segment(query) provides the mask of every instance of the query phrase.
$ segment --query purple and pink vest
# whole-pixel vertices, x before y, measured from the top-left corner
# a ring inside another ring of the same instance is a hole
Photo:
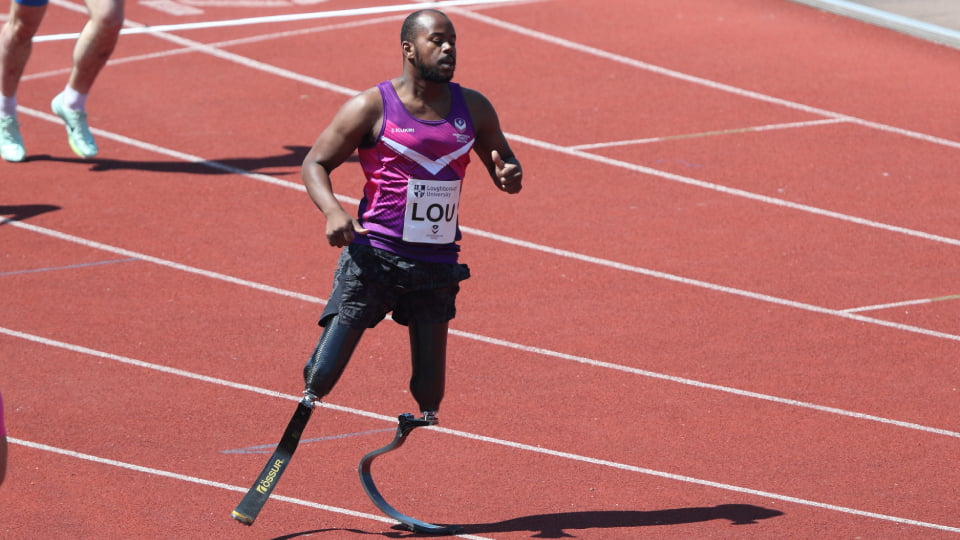
[[[461,237],[457,221],[460,185],[470,158],[469,154],[476,135],[460,85],[450,82],[451,108],[445,119],[436,121],[419,120],[411,115],[400,100],[390,80],[377,85],[383,102],[382,127],[375,143],[358,149],[359,159],[366,178],[357,220],[371,232],[367,235],[356,235],[354,242],[371,245],[409,258],[433,262],[453,263],[457,261],[459,246],[455,243]]]

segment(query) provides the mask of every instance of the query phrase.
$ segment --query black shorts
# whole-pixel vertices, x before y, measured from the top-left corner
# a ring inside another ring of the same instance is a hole
[[[433,263],[406,258],[378,248],[352,243],[342,251],[334,279],[333,291],[319,323],[323,327],[332,315],[340,315],[340,323],[355,328],[373,328],[392,311],[394,321],[406,326],[412,321],[428,323],[442,323],[453,319],[456,313],[455,300],[460,287],[458,283],[470,277],[469,269],[465,264]]]

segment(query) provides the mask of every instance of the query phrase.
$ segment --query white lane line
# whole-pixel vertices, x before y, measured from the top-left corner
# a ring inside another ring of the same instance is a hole
[[[836,512],[909,525],[954,532],[960,532],[959,528],[877,513],[770,492],[676,474],[545,448],[437,426],[425,428],[459,437],[568,460],[663,478],[676,481],[782,501]],[[294,401],[298,401],[301,396],[287,395],[265,389],[216,378],[94,350],[0,327],[1,333],[39,343],[136,366],[206,382]],[[323,407],[371,418],[377,418],[394,423],[396,418],[352,408],[321,403]],[[160,471],[162,475],[177,478],[181,476]],[[243,488],[228,486],[231,490],[243,492]],[[111,465],[121,466],[126,465],[108,460]],[[13,440],[19,444],[25,441]],[[344,509],[332,509],[339,512]]]
[[[684,73],[641,61],[538,31],[491,17],[454,5],[456,1],[462,1],[480,8],[485,4],[519,4],[544,0],[454,0],[450,2],[439,2],[434,5],[446,4],[451,13],[457,13],[499,28],[518,33],[556,45],[673,78],[740,96],[779,105],[833,119],[850,122],[866,127],[955,148],[960,148],[959,142],[838,113],[771,96]],[[85,14],[85,7],[65,0],[49,0],[55,4]],[[130,25],[136,27],[129,30],[150,28],[154,32],[162,32],[163,26],[151,26],[127,21]],[[47,36],[35,36],[33,42],[41,42],[50,38]],[[391,5],[384,8],[366,8],[375,10],[384,9],[391,10]],[[422,3],[405,5],[423,7]],[[66,34],[75,38],[79,34]],[[349,96],[358,92],[352,90]]]
[[[540,348],[523,345],[451,328],[451,334],[491,344],[596,366],[630,372],[638,375],[671,381],[696,387],[708,389],[795,406],[813,409],[834,414],[899,426],[904,428],[960,438],[960,433],[836,408],[828,407],[701,382],[594,360]],[[326,304],[325,299],[233,277],[154,257],[30,224],[0,218],[0,225],[6,224],[92,248],[120,254],[166,267],[215,279],[265,292],[318,304]],[[824,313],[909,331],[911,327],[851,314],[810,306],[820,313]],[[30,340],[36,336],[17,333],[17,337]],[[786,303],[787,307],[800,307],[804,304]],[[912,329],[921,333],[930,334],[932,330]],[[944,335],[960,342],[960,336]],[[0,332],[16,332],[0,328]],[[60,343],[51,341],[42,341],[47,344]],[[721,292],[731,292],[724,288],[720,288]],[[778,300],[769,297],[767,301]],[[620,269],[630,270],[631,266]]]
[[[610,369],[644,377],[667,381],[698,388],[717,391],[734,395],[823,412],[831,414],[896,426],[903,428],[960,439],[960,432],[953,431],[856,412],[802,401],[759,393],[650,371],[558,352],[552,350],[525,345],[450,328],[450,334],[469,339],[533,354],[566,360],[606,369]]]
[[[384,428],[359,432],[345,433],[322,437],[302,439],[299,441],[298,448],[314,443],[346,439],[346,438],[359,437],[387,432],[396,432],[396,427]],[[227,454],[271,454],[278,444],[273,443],[271,444],[264,444],[245,447],[220,450],[220,453]]]
[[[955,246],[960,246],[960,239],[952,238],[879,222],[790,201],[666,172],[656,169],[593,154],[516,134],[506,133],[509,139],[543,149],[645,174],[733,196],[855,224]],[[261,71],[325,89],[348,96],[356,95],[359,91],[307,76],[206,45],[172,35],[163,35],[164,39],[183,44],[199,51]],[[18,107],[21,112],[56,122],[56,117],[33,109]],[[95,133],[131,144],[132,139],[92,129]],[[834,121],[855,122],[854,118],[823,112],[835,116]],[[266,179],[267,175],[251,175],[247,174],[249,178]],[[286,186],[290,183],[275,181],[270,182]],[[152,151],[159,151],[155,145],[149,145]],[[193,161],[199,160],[209,164],[201,158],[193,157]]]
[[[0,277],[36,273],[56,272],[66,270],[71,270],[99,266],[106,265],[129,262],[139,260],[134,258],[125,258],[123,259],[98,261],[51,267],[38,268],[14,270],[5,272],[0,272]]]
[[[597,264],[711,289],[803,309],[812,308],[812,311],[840,316],[853,314],[844,311],[832,310],[757,294],[662,273],[557,249],[470,228],[464,228],[464,232],[468,232],[496,240]],[[222,170],[284,187],[297,189],[304,191],[303,186],[284,181],[265,175],[259,175],[186,154],[164,148],[100,130],[94,130],[97,134],[152,151],[172,156],[190,162],[197,162]],[[865,317],[846,317],[861,321],[953,340],[957,340],[958,336]],[[58,120],[51,115],[30,109],[24,109],[26,113],[55,122]],[[523,138],[523,142],[547,145],[551,149],[570,152],[565,148],[531,139]],[[573,152],[588,159],[606,159],[590,154]],[[320,298],[302,295],[306,301],[323,302]],[[357,200],[344,197],[340,199],[357,205]],[[109,249],[117,253],[132,253],[125,250],[117,251],[113,248]],[[27,224],[16,223],[20,226],[30,228]],[[637,167],[625,163],[626,167]],[[214,277],[207,272],[207,277]]]
[[[672,181],[755,201],[855,224],[955,246],[960,246],[960,240],[916,230],[875,221],[785,200],[666,172],[581,151],[520,135],[507,133],[508,139],[555,152]],[[159,34],[162,38],[240,65],[349,96],[356,95],[359,91],[307,76],[187,39],[167,34]],[[850,122],[867,125],[859,119],[830,112],[697,78],[693,79],[709,86],[802,110],[812,111],[838,121]],[[516,31],[526,31],[579,50],[584,46],[469,11],[458,10],[475,18]],[[46,113],[20,106],[19,111],[57,123],[59,119]],[[130,144],[134,140],[100,130],[92,129],[94,133]],[[586,46],[586,52],[594,51],[598,54],[612,56],[625,63],[646,64],[591,48]],[[281,185],[290,184],[271,179],[265,175],[252,175],[247,172],[246,176]],[[912,134],[918,138],[927,138],[931,142],[943,140],[920,134]],[[882,126],[887,131],[910,133],[890,126]],[[142,143],[151,150],[158,151],[159,146]],[[671,72],[681,79],[692,77],[676,72]],[[201,158],[193,157],[194,161],[209,163]],[[944,141],[959,148],[960,143]],[[211,165],[227,170],[224,165]]]
[[[400,22],[405,15],[392,15],[342,23],[330,24],[304,29],[268,33],[216,42],[206,43],[209,47],[221,48],[295,37],[338,30],[356,28],[388,22]],[[136,55],[111,57],[107,64],[111,66],[150,60],[203,51],[198,51],[195,44],[178,48]],[[54,70],[26,74],[20,79],[23,81],[41,79],[51,77],[57,77],[70,72],[72,68],[68,67]]]
[[[960,335],[952,334],[860,315],[841,310],[832,309],[684,277],[538,244],[467,227],[460,227],[464,232],[508,244],[592,264],[704,289],[814,313],[827,315],[907,332],[954,341],[960,341]],[[258,283],[211,271],[201,269],[83,238],[27,223],[0,217],[0,225],[9,225],[73,243],[130,257],[138,258],[156,264],[272,293],[316,303],[325,303],[323,299]]]
[[[101,457],[17,438],[9,437],[8,442],[37,450],[67,456],[80,460],[166,478],[239,493],[246,493],[247,488],[153,468]],[[319,503],[282,495],[272,494],[270,499],[289,503],[324,511],[391,524],[398,523],[394,520],[386,517]],[[457,535],[458,537],[479,540],[485,540],[485,537],[469,535]]]
[[[857,217],[816,207],[712,183],[578,150],[507,132],[508,139],[543,149],[614,167],[632,171],[741,198],[868,227],[960,247],[960,239],[956,239]],[[187,162],[198,163],[227,172],[279,186],[305,191],[304,186],[265,175],[254,173],[181,152],[169,149],[96,128],[91,128],[92,132],[100,136],[153,152],[177,158]],[[283,76],[289,75],[299,81],[353,96],[355,91],[316,79],[263,64],[275,74]],[[59,122],[59,118],[47,113],[19,105],[19,112],[55,123]],[[226,59],[233,59],[236,55],[217,50],[211,53]],[[250,67],[256,67],[257,61],[245,59],[244,64]],[[338,196],[342,201],[356,200],[348,197]],[[490,238],[506,238],[490,233]],[[478,231],[463,226],[464,231]]]
[[[960,148],[960,142],[878,123],[772,96],[684,73],[648,63],[562,38],[468,10],[452,7],[451,11],[496,27],[582,53],[602,58],[633,67],[709,88],[756,100],[810,113],[819,116],[846,121],[881,131],[893,133],[931,143],[954,148]]]
[[[934,298],[920,299],[884,304],[845,309],[844,312],[849,313],[854,313],[870,311],[877,311],[901,307],[907,307],[915,305],[919,305],[960,299],[960,295],[948,295]]]
[[[480,441],[506,446],[514,449],[527,451],[632,472],[744,494],[752,495],[831,511],[908,525],[953,532],[960,532],[960,527],[956,527],[926,522],[866,511],[769,492],[706,480],[603,460],[586,457],[571,453],[551,450],[538,446],[510,442],[483,436],[469,436]],[[435,427],[438,431],[465,436],[470,435],[440,427]]]
[[[121,31],[121,35],[146,34],[202,29],[230,27],[324,19],[413,11],[424,8],[424,3],[408,3],[405,4],[289,14],[256,17],[237,19],[149,26],[145,25],[138,25],[125,28]],[[452,8],[459,6],[472,6],[519,3],[517,0],[443,0],[430,4],[431,8],[439,9]],[[80,33],[63,33],[35,36],[33,42],[37,43],[67,40],[76,40]],[[62,5],[66,2],[51,0],[55,4]]]
[[[536,147],[598,163],[661,178],[667,180],[754,201],[824,217],[867,227],[905,235],[954,246],[960,246],[960,239],[952,238],[871,220],[752,192],[662,171],[652,168],[565,147],[515,134],[508,134],[509,139]]]
[[[864,316],[805,303],[720,285],[648,269],[618,262],[542,245],[505,236],[469,228],[461,227],[465,232],[506,243],[571,259],[664,280],[764,302],[821,314],[829,315],[861,322],[954,341],[960,341],[960,335],[951,334]]]
[[[194,274],[269,293],[288,297],[316,304],[325,304],[326,300],[310,295],[294,292],[216,272],[202,269],[178,263],[164,259],[129,250],[41,227],[0,217],[0,225],[9,225],[87,247],[112,253],[185,272]]]
[[[909,136],[916,135],[909,131],[893,128],[892,131]],[[878,126],[885,127],[890,127],[888,126],[884,126],[868,122],[863,125],[869,125],[874,127]],[[936,138],[929,138],[930,142],[943,142],[943,140]],[[852,119],[848,117],[837,117],[842,118],[846,121],[855,121],[858,119]],[[948,528],[947,530],[956,530],[960,532],[958,529]],[[952,141],[945,141],[949,143],[952,143]],[[871,515],[869,514],[860,514],[863,515]],[[909,521],[901,521],[905,523]],[[919,524],[920,522],[914,522]]]
[[[669,141],[747,133],[811,127],[830,124],[847,123],[845,119],[823,119],[819,120],[795,122],[727,129],[705,132],[692,133],[657,137],[575,145],[565,147],[571,150],[589,150],[665,142]]]

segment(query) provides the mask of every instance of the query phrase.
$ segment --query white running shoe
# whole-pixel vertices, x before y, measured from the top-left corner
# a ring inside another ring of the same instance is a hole
[[[51,110],[64,121],[66,128],[69,144],[72,150],[79,156],[84,159],[94,157],[98,152],[98,148],[87,122],[87,113],[83,111],[74,110],[64,106],[61,101],[61,96],[59,93],[51,102]]]
[[[2,116],[0,119],[0,156],[4,160],[10,162],[20,162],[25,159],[26,153],[16,116]]]

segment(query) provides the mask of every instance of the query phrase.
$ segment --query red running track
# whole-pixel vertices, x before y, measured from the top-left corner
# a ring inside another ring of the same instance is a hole
[[[950,538],[960,532],[958,500],[960,301],[960,229],[955,218],[960,195],[953,185],[960,135],[954,116],[960,52],[783,1],[683,0],[672,2],[546,0],[541,2],[449,8],[460,38],[459,82],[484,92],[495,104],[527,173],[523,194],[506,198],[474,171],[465,191],[463,253],[475,276],[465,283],[450,343],[450,374],[440,428],[416,430],[402,450],[377,461],[377,477],[388,500],[419,519],[462,524],[471,538]],[[20,116],[30,158],[25,164],[1,163],[0,191],[0,375],[11,445],[8,478],[0,489],[0,536],[7,538],[346,538],[410,536],[376,512],[357,482],[356,466],[365,453],[390,441],[397,414],[412,411],[404,330],[389,322],[367,333],[342,381],[311,421],[296,457],[254,527],[243,528],[228,517],[292,414],[337,253],[324,244],[321,218],[299,185],[299,163],[312,141],[347,96],[398,74],[398,13],[386,2],[329,1],[311,5],[209,6],[196,3],[128,4],[129,21],[154,26],[376,6],[381,13],[127,34],[89,101],[102,155],[87,162],[73,158],[46,104],[64,83],[71,41],[39,39],[20,92]],[[43,36],[74,32],[84,20],[78,4],[58,1],[49,8]],[[362,176],[350,162],[334,175],[338,193],[355,202]]]

